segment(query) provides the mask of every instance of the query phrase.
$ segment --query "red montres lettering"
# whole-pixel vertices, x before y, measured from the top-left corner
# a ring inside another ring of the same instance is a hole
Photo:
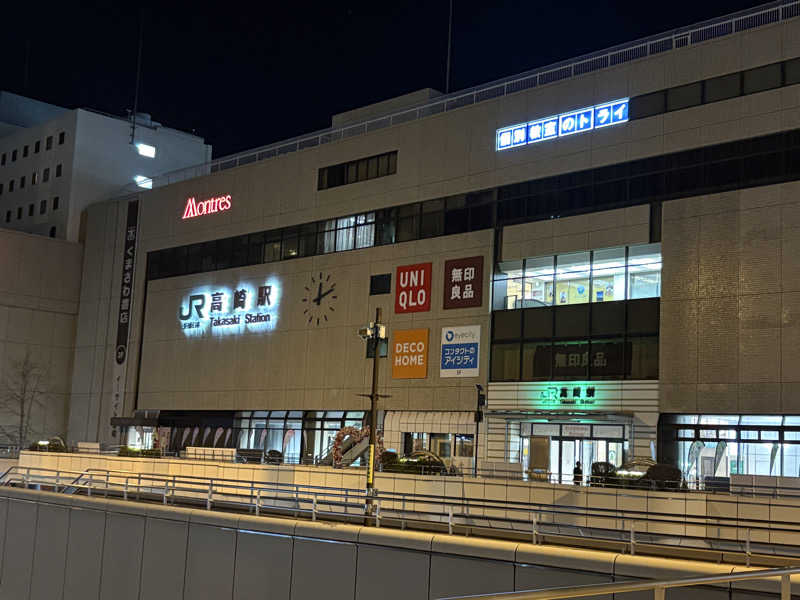
[[[193,197],[188,198],[185,207],[182,219],[187,219],[228,210],[232,207],[232,196],[228,193],[227,195],[215,197],[199,202]]]

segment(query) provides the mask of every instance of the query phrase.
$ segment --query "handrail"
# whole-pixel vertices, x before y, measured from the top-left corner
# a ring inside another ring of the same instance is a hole
[[[780,600],[791,600],[791,575],[800,574],[800,566],[791,568],[768,569],[739,573],[668,580],[598,584],[552,588],[536,590],[452,597],[441,599],[442,600],[558,600],[629,592],[653,590],[655,600],[664,600],[666,588],[685,587],[765,579],[780,577]]]
[[[335,128],[327,128],[230,155],[192,166],[157,175],[152,178],[152,187],[158,187],[294,152],[300,150],[356,136],[387,127],[412,121],[537,87],[617,66],[634,60],[662,54],[728,35],[780,22],[800,16],[800,2],[793,0],[777,0],[759,6],[646,37],[548,65],[451,93],[438,96],[434,99],[388,114]],[[134,184],[129,184],[120,194],[139,191]]]

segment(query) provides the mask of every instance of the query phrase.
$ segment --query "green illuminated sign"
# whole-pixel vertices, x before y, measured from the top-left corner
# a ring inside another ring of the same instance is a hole
[[[542,404],[550,406],[591,406],[595,405],[596,397],[596,389],[594,385],[576,384],[569,385],[549,386],[540,393],[540,400]]]

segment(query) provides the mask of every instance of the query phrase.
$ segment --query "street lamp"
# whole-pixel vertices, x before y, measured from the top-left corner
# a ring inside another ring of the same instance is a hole
[[[379,397],[378,390],[378,378],[379,374],[378,363],[380,356],[380,342],[386,339],[386,326],[381,323],[381,307],[376,309],[375,321],[358,330],[358,335],[368,344],[373,342],[373,366],[371,391],[369,395],[364,394],[360,396],[368,396],[370,400],[368,471],[367,472],[366,506],[367,514],[372,514],[372,499],[375,493],[374,484],[374,473],[375,451],[377,436],[377,401]]]

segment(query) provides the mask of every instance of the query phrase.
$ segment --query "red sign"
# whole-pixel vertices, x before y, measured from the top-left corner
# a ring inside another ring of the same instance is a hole
[[[183,220],[214,213],[229,210],[231,207],[231,194],[225,195],[198,202],[194,197],[188,198],[186,203],[184,212],[182,218]]]
[[[449,260],[445,262],[444,273],[444,296],[443,309],[478,307],[482,304],[483,267],[483,255],[468,258]]]
[[[397,267],[396,277],[395,304],[395,313],[424,312],[430,310],[431,283],[432,264],[431,262]]]

